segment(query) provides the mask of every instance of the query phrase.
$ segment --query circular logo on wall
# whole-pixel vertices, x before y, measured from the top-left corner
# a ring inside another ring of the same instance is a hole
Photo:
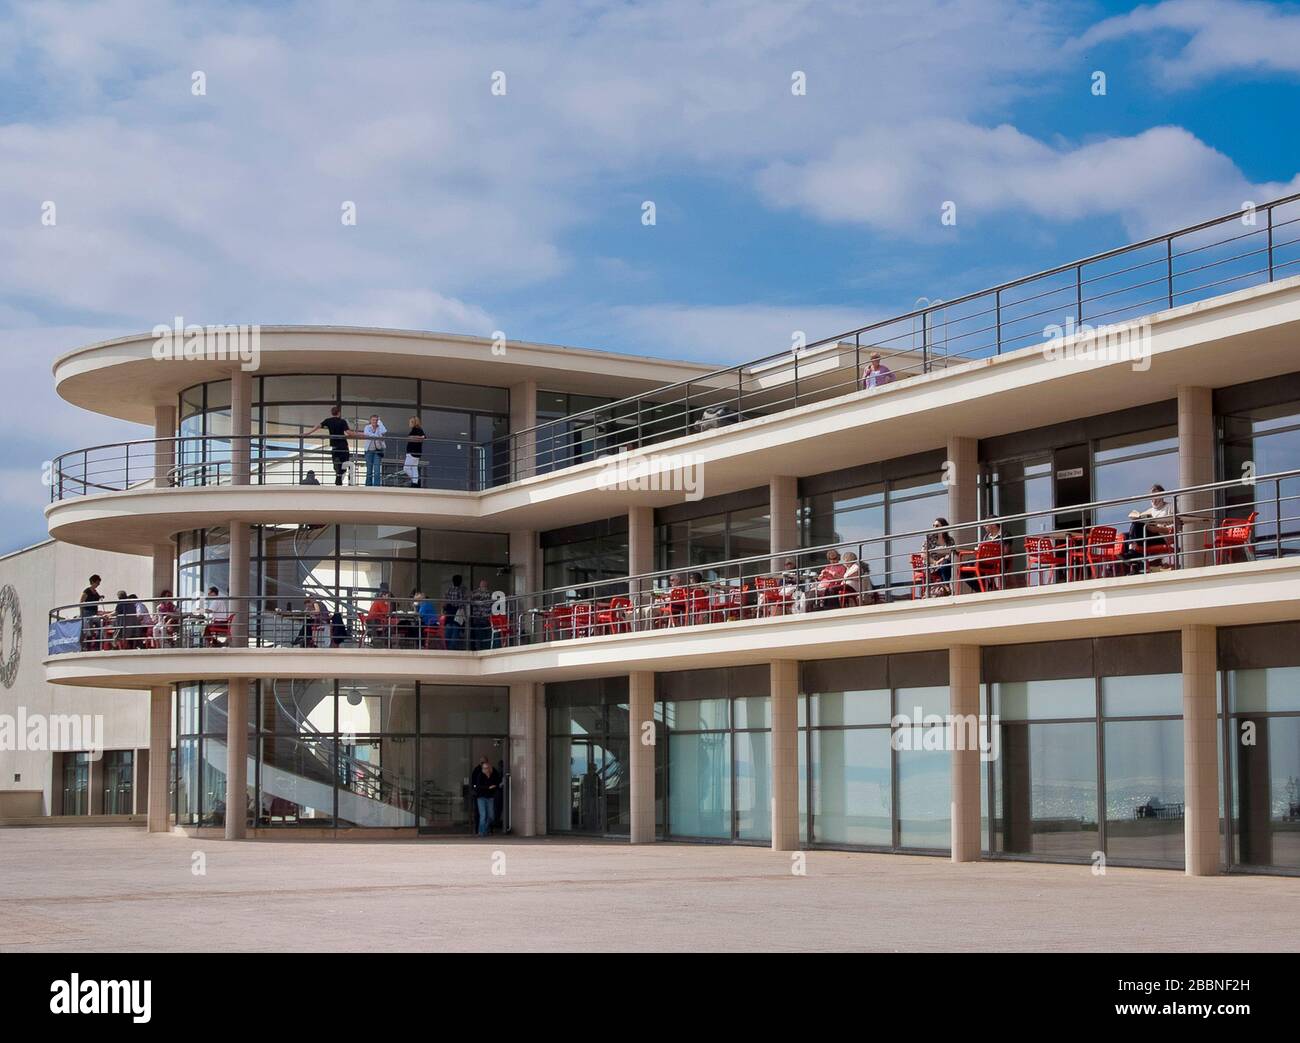
[[[0,590],[0,680],[6,688],[11,688],[16,680],[20,660],[22,639],[22,625],[19,598],[13,585],[5,585]]]

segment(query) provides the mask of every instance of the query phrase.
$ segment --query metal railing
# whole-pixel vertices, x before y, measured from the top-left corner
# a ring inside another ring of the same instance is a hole
[[[988,518],[976,522],[931,528],[569,586],[516,596],[475,597],[469,591],[457,602],[395,598],[387,593],[350,591],[330,599],[301,596],[296,602],[265,598],[124,599],[114,602],[60,606],[50,612],[50,655],[62,652],[218,647],[241,643],[244,619],[249,647],[355,648],[478,651],[507,646],[853,608],[904,600],[962,597],[973,594],[1300,554],[1300,469],[1259,476],[1251,483],[1228,481]]]
[[[1258,205],[1252,212],[1238,211],[975,292],[944,300],[792,350],[788,349],[508,435],[510,460],[534,459],[537,473],[825,400],[968,361],[991,357],[1043,342],[1050,326],[1067,333],[1083,325],[1116,325],[1173,307],[1300,273],[1300,193]],[[876,354],[887,371],[869,379],[865,372]]]
[[[782,351],[486,441],[427,440],[421,470],[424,487],[476,491],[687,435],[712,430],[1042,343],[1053,326],[1066,334],[1083,326],[1119,325],[1159,311],[1300,273],[1300,194],[1294,194],[1167,233],[921,308],[791,350]],[[229,484],[231,456],[243,441],[218,435],[139,440],[66,453],[53,462],[52,499],[141,486]],[[335,482],[335,460],[326,436],[256,435],[247,440],[254,484],[303,484],[309,469],[322,484]],[[403,484],[404,434],[389,433],[382,484]],[[352,440],[352,458],[343,473],[349,485],[364,482],[357,435]],[[873,356],[879,356],[883,369],[869,374]]]
[[[501,483],[491,444],[426,438],[421,455],[408,464],[405,450],[406,436],[386,436],[384,453],[374,471],[363,449],[364,438],[349,439],[347,455],[331,447],[329,436],[283,435],[230,436],[226,435],[191,436],[186,435],[107,444],[62,454],[51,463],[51,502],[102,492],[124,491],[139,488],[230,486],[246,467],[249,485],[373,485],[409,488],[414,480],[422,488],[475,491]]]
[[[506,599],[495,644],[523,644],[807,613],[908,600],[961,597],[969,594],[1179,569],[1300,553],[1300,470],[1261,476],[1251,485],[1230,481],[1166,491],[1155,512],[1152,492],[1037,511],[875,537],[563,587]]]

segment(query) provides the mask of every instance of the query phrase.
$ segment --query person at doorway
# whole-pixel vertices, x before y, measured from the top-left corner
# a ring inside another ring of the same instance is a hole
[[[495,817],[495,804],[497,794],[500,790],[500,779],[487,756],[483,756],[471,777],[471,788],[475,801],[477,824],[477,832],[479,836],[486,836],[490,834]]]

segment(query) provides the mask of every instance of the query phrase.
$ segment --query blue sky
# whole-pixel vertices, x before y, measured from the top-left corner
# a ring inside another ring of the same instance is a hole
[[[0,382],[5,500],[15,505],[0,552],[41,538],[41,462],[66,449],[140,431],[63,407],[49,388],[49,360],[73,346],[170,322],[344,323],[443,330],[729,362],[781,349],[799,328],[812,340],[911,308],[918,297],[948,297],[1294,190],[1299,169],[1300,7],[1288,4],[1176,0],[1155,4],[907,0],[897,3],[764,2],[304,3],[183,5],[162,0],[77,4],[0,4]],[[40,225],[42,201],[57,203],[57,227]],[[341,201],[356,201],[357,226],[340,224]],[[943,201],[957,203],[957,225],[940,225]],[[641,224],[643,201],[655,201],[657,224]],[[1106,96],[1092,94],[1093,72],[1106,74]],[[806,74],[807,94],[791,94],[793,73]],[[496,70],[506,73],[505,96],[490,92]],[[206,95],[191,92],[194,71],[206,74]]]

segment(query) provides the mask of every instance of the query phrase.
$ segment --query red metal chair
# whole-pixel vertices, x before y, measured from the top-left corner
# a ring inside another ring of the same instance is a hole
[[[1235,555],[1240,552],[1243,560],[1250,560],[1253,551],[1255,526],[1259,512],[1253,511],[1245,518],[1226,518],[1214,529],[1208,549],[1213,549],[1216,564],[1224,564],[1231,563]]]
[[[421,628],[421,647],[426,650],[436,648],[445,650],[445,641],[441,622],[430,624],[424,624]]]
[[[574,637],[586,637],[591,635],[591,631],[593,616],[593,607],[591,603],[583,601],[573,606],[572,624]]]
[[[561,604],[551,608],[544,617],[544,636],[546,640],[565,640],[572,637],[574,629],[573,606],[566,604]]]
[[[513,630],[509,616],[502,614],[490,614],[489,618],[491,633],[490,647],[504,647],[512,644]]]
[[[911,598],[915,600],[927,597],[930,584],[932,580],[932,575],[926,564],[924,553],[912,553],[910,557],[912,572]]]
[[[204,644],[214,648],[218,643],[217,638],[224,638],[229,641],[234,614],[213,619],[204,627],[203,636]]]
[[[977,544],[974,556],[962,562],[958,568],[958,578],[969,576],[974,578],[981,592],[1002,588],[1004,551],[1001,541],[985,541]]]
[[[780,590],[781,583],[779,578],[774,576],[757,576],[754,581],[754,585],[757,592],[757,610],[759,615],[769,616],[786,614],[788,610],[787,600]]]
[[[1087,533],[1085,549],[1085,561],[1093,579],[1105,575],[1116,575],[1122,559],[1124,544],[1115,527],[1111,526],[1093,526]]]
[[[1153,560],[1157,561],[1168,558],[1177,568],[1178,558],[1178,536],[1179,522],[1174,522],[1171,532],[1148,537],[1143,548],[1142,567],[1144,573],[1149,572]]]
[[[668,619],[668,625],[673,627],[686,624],[687,611],[688,591],[685,587],[674,587],[669,590]]]
[[[631,629],[630,620],[632,605],[630,598],[623,596],[613,596],[604,608],[600,608],[596,613],[594,623],[594,629],[596,633],[629,633]]]
[[[1043,585],[1043,575],[1047,576],[1047,583],[1055,583],[1056,569],[1067,565],[1067,557],[1058,551],[1056,543],[1052,538],[1043,536],[1025,536],[1024,541],[1027,568],[1030,574],[1026,585]]]
[[[695,625],[714,622],[710,593],[707,589],[694,588],[689,591],[688,604],[688,625]]]

